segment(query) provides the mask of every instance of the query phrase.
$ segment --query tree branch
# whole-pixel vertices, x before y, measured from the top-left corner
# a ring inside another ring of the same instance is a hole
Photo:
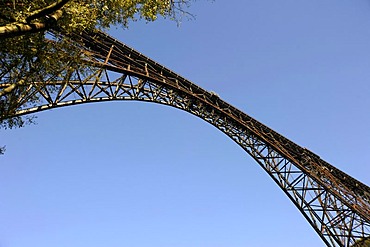
[[[17,82],[14,83],[0,84],[0,88],[5,88],[0,91],[0,98],[11,93],[17,88],[20,86],[25,85],[26,83],[27,78],[35,72],[36,70],[35,66],[32,66],[30,63],[30,70],[26,72],[24,77]],[[26,66],[27,61],[25,61],[21,67],[20,70],[23,71],[25,66]],[[38,57],[34,63],[39,63],[40,61]]]
[[[28,23],[32,20],[36,19],[40,17],[46,16],[61,9],[64,5],[70,1],[71,0],[58,0],[58,1],[44,8],[40,9],[37,10],[29,14],[27,18],[26,17],[26,22]]]
[[[50,18],[42,22],[28,23],[14,22],[0,27],[0,39],[5,38],[22,35],[26,33],[37,32],[42,31],[51,27],[55,24],[57,20],[61,17],[63,13],[61,10],[56,10],[53,14],[49,15]]]
[[[20,80],[19,82],[11,84],[5,88],[1,91],[0,92],[0,97],[4,96],[5,95],[9,94],[13,91],[19,86],[23,85],[25,82],[24,80]]]

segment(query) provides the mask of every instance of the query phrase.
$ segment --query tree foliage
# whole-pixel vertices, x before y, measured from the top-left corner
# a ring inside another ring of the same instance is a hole
[[[147,21],[155,21],[159,15],[172,18],[178,18],[178,14],[184,13],[184,7],[189,6],[189,0],[180,0],[176,1],[172,0],[86,0],[82,1],[74,0],[33,0],[11,0],[0,3],[1,10],[0,15],[0,36],[9,35],[18,35],[27,32],[47,29],[56,25],[64,30],[68,32],[75,32],[82,29],[101,28],[108,28],[114,25],[121,25],[126,26],[130,20],[144,19]]]
[[[363,239],[362,239],[356,242],[353,246],[354,247],[370,247],[370,238],[365,238]]]
[[[186,9],[192,0],[85,0],[81,1],[75,0],[9,0],[0,2],[0,127],[5,128],[21,127],[26,123],[32,122],[32,118],[6,118],[19,107],[18,97],[27,89],[26,84],[33,82],[40,83],[67,76],[70,70],[77,69],[84,70],[80,62],[83,55],[79,49],[72,45],[68,36],[74,34],[96,29],[106,30],[113,26],[119,26],[126,28],[131,21],[141,20],[148,21],[154,21],[160,16],[179,21],[183,15],[187,14]],[[36,104],[38,99],[31,96],[23,104]],[[51,36],[50,31],[57,35]]]

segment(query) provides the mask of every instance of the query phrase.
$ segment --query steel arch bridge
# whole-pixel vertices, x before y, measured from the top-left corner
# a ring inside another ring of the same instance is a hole
[[[55,79],[44,82],[34,82],[22,86],[22,93],[17,97],[16,106],[16,111],[5,112],[0,119],[7,119],[54,108],[100,101],[125,100],[145,101],[168,105],[188,112],[200,118],[213,125],[228,136],[245,150],[270,176],[300,211],[327,246],[364,246],[364,242],[370,240],[370,188],[364,184],[331,165],[312,152],[296,144],[219,98],[217,94],[207,91],[106,34],[98,31],[90,34],[82,34],[71,39],[78,40],[78,47],[87,54],[88,73],[82,73],[78,68],[66,71],[59,79]],[[10,84],[2,83],[0,77],[0,89],[8,88]],[[30,98],[38,98],[38,102],[28,103]]]

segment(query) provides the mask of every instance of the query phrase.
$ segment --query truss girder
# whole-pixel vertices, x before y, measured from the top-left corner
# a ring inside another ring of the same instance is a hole
[[[90,74],[84,76],[77,70],[58,81],[36,82],[27,85],[18,99],[17,111],[8,113],[0,117],[5,118],[19,116],[53,108],[85,103],[116,100],[130,100],[154,102],[178,108],[186,111],[205,120],[227,135],[245,150],[270,176],[292,201],[323,240],[327,246],[352,246],[361,240],[370,238],[370,191],[369,187],[329,164],[313,153],[306,149],[301,147],[222,100],[215,94],[203,89],[132,49],[103,33],[96,33],[92,35],[83,34],[77,38],[83,41],[82,46],[86,52],[93,55],[93,59],[86,61],[91,67]],[[27,103],[31,97],[40,99],[37,103],[31,104]],[[0,83],[0,88],[8,86]]]

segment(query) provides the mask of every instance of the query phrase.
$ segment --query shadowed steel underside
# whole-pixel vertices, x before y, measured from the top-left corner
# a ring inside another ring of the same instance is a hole
[[[190,113],[210,123],[227,135],[245,150],[270,176],[296,206],[311,225],[327,246],[358,246],[370,237],[370,188],[326,162],[310,151],[301,147],[254,119],[219,98],[216,94],[205,90],[106,34],[99,32],[92,34],[84,34],[71,38],[77,42],[81,50],[87,54],[88,73],[83,73],[77,68],[68,71],[65,76],[45,82],[35,82],[23,86],[22,94],[17,99],[17,111],[4,113],[1,119],[24,115],[58,107],[94,102],[120,100],[131,100],[152,102],[172,106]],[[0,80],[0,89],[9,86]],[[40,99],[36,102],[28,103],[31,97]]]

